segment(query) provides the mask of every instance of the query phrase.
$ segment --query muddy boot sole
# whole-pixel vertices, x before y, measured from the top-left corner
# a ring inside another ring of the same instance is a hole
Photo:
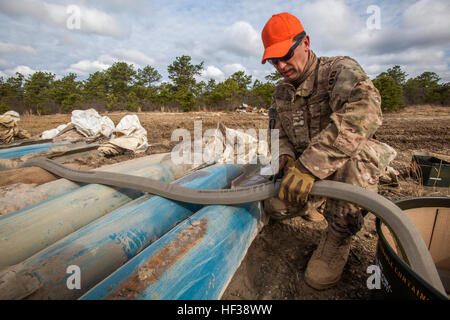
[[[324,290],[329,289],[333,287],[340,281],[341,277],[334,281],[326,283],[320,283],[310,278],[305,274],[304,278],[306,283],[311,287],[314,289],[319,290]]]

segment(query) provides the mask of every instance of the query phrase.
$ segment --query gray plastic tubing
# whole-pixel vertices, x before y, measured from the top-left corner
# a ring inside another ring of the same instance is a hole
[[[38,166],[66,179],[88,183],[97,183],[143,191],[178,201],[201,204],[221,204],[225,205],[240,204],[263,200],[277,195],[279,187],[279,182],[269,182],[253,186],[216,190],[192,189],[147,178],[109,172],[80,171],[65,167],[49,159],[41,157],[35,157],[26,162],[21,166]],[[445,290],[431,256],[419,232],[414,224],[400,208],[387,199],[371,191],[352,185],[334,181],[322,180],[315,182],[310,194],[317,196],[323,196],[350,202],[366,209],[382,220],[384,224],[388,226],[399,244],[407,262],[414,271],[437,290],[446,295]]]

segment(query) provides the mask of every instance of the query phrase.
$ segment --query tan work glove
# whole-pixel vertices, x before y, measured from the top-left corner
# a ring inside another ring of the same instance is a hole
[[[295,165],[288,168],[287,167],[287,171],[282,179],[279,191],[278,196],[281,200],[292,202],[296,202],[302,204],[306,203],[309,193],[311,190],[314,183],[315,177],[298,161],[293,162]]]

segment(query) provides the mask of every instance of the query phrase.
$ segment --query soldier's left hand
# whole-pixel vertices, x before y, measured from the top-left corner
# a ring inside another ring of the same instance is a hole
[[[309,193],[311,190],[315,180],[315,178],[299,161],[295,161],[295,165],[288,168],[288,169],[281,182],[279,191],[278,196],[281,200],[292,202],[296,202],[301,204],[306,203]]]

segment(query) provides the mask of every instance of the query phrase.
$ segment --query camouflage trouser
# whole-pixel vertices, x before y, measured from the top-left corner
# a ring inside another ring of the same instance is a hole
[[[279,199],[270,199],[264,203],[266,212],[272,217],[279,218],[281,213],[286,218],[305,215],[307,210],[314,208],[319,209],[318,211],[323,213],[329,225],[329,229],[337,235],[342,237],[356,234],[362,227],[365,215],[367,211],[345,201],[336,200],[331,198],[327,199],[320,197],[310,196],[307,204],[302,208],[284,201],[285,210],[280,210],[283,206],[283,201]],[[332,180],[346,183],[358,186],[377,192],[380,172],[378,166],[371,161],[362,158],[360,154],[348,160],[341,168],[339,168],[326,180]]]
[[[361,228],[364,221],[364,217],[367,213],[367,211],[352,204],[347,202],[333,199],[327,199],[325,208],[324,215],[329,225],[329,229],[339,235],[355,235]],[[344,166],[339,169],[327,179],[346,183],[365,188],[374,192],[378,192],[378,184],[380,172],[377,166],[372,163],[358,156],[346,162]]]
[[[396,157],[397,153],[392,147],[373,139],[369,139],[359,154],[350,158],[342,167],[335,171],[333,175],[326,179],[347,183],[367,189],[376,193],[378,190],[378,185],[380,176],[385,174],[390,162]],[[324,215],[329,225],[329,229],[337,235],[355,235],[361,228],[367,211],[348,202],[331,199],[327,199]]]

